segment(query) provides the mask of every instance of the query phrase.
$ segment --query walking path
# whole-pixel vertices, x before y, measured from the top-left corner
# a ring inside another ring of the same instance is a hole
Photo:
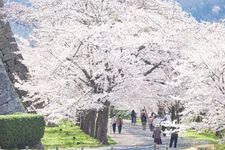
[[[114,147],[113,145],[113,150],[154,150],[154,144],[152,136],[152,131],[151,133],[147,125],[147,127],[146,131],[143,131],[141,125],[132,126],[130,123],[130,121],[124,121],[123,129],[121,134],[117,134],[119,133],[117,132],[114,134],[113,135],[112,128],[110,123],[109,121],[108,134],[117,144]],[[188,139],[181,137],[179,137],[178,141],[177,150],[184,150],[191,147],[192,145],[201,144],[208,144],[200,141],[199,141]],[[170,137],[163,137],[162,135],[162,141],[163,145],[157,146],[157,150],[165,150],[165,145],[169,144]],[[89,148],[84,148],[84,150],[110,150],[112,149],[111,145],[110,147]],[[173,148],[169,148],[169,150],[173,150]]]
[[[122,134],[117,134],[119,133],[113,134],[112,131],[111,127],[109,127],[109,136],[117,143],[116,146],[120,147],[124,147],[124,150],[125,150],[126,147],[143,147],[140,149],[148,149],[152,150],[150,148],[151,146],[153,150],[154,143],[154,139],[152,137],[152,132],[150,132],[148,125],[146,131],[143,131],[141,125],[132,126],[129,121],[125,121],[124,128],[123,126]],[[177,149],[181,150],[186,149],[196,144],[203,143],[203,142],[184,138],[179,136],[178,141]],[[167,136],[167,137],[162,136],[162,141],[163,145],[162,146],[158,146],[160,150],[162,149],[165,150],[165,145],[168,145],[170,141],[170,137]]]

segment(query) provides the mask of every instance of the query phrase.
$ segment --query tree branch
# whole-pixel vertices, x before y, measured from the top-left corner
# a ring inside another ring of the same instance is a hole
[[[156,69],[162,64],[162,61],[158,62],[160,63],[154,65],[151,69],[144,73],[144,76],[146,76],[151,73]]]

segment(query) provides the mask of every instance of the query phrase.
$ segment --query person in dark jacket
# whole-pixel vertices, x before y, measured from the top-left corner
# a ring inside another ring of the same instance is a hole
[[[131,116],[131,124],[134,125],[136,124],[136,112],[133,110],[132,109]]]
[[[147,120],[146,113],[142,113],[141,118],[142,126],[142,130],[144,130],[145,132],[146,128]]]
[[[169,147],[171,148],[174,142],[174,148],[178,147],[177,146],[178,136],[179,128],[173,127],[172,126],[171,134],[170,143]]]

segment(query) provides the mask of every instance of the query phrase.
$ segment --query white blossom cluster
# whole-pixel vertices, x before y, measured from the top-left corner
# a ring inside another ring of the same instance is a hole
[[[138,109],[144,106],[154,109],[157,101],[167,101],[180,100],[185,102],[185,110],[183,114],[183,122],[192,121],[194,117],[202,114],[204,127],[212,129],[224,128],[225,116],[225,102],[224,97],[225,91],[224,77],[225,33],[224,22],[217,23],[199,22],[181,10],[180,6],[173,1],[147,0],[30,0],[32,6],[28,8],[20,7],[8,7],[9,10],[13,8],[24,8],[12,11],[8,18],[12,20],[18,20],[33,29],[29,39],[20,39],[20,50],[24,58],[23,62],[29,69],[31,77],[28,81],[20,81],[17,86],[29,92],[29,97],[24,97],[24,101],[41,99],[45,101],[46,105],[41,111],[46,114],[63,113],[73,116],[77,109],[101,109],[101,102],[107,100],[114,104],[131,109]],[[93,86],[97,84],[99,88]]]

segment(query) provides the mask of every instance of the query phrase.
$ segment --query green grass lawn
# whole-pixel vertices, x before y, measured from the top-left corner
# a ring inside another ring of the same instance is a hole
[[[217,150],[225,150],[225,143],[219,143],[219,139],[220,140],[214,133],[210,131],[202,133],[198,133],[195,131],[192,130],[188,130],[184,132],[184,134],[183,132],[181,136],[188,138],[202,140],[202,141],[206,141],[210,143],[215,145],[216,149]]]
[[[215,136],[215,135],[214,133],[209,131],[210,132],[200,133],[195,132],[197,131],[190,130],[186,130],[188,131],[183,132],[181,136],[194,139],[198,139],[203,141],[214,142],[218,142],[219,138]]]
[[[87,135],[82,131],[78,128],[80,127],[78,126],[73,125],[71,122],[66,122],[59,124],[58,127],[46,127],[44,136],[42,140],[42,142],[46,149],[55,148],[58,144],[59,148],[68,148],[87,147],[98,147],[102,146],[99,142],[99,141]],[[114,144],[116,143],[110,138],[109,139],[109,145]]]

